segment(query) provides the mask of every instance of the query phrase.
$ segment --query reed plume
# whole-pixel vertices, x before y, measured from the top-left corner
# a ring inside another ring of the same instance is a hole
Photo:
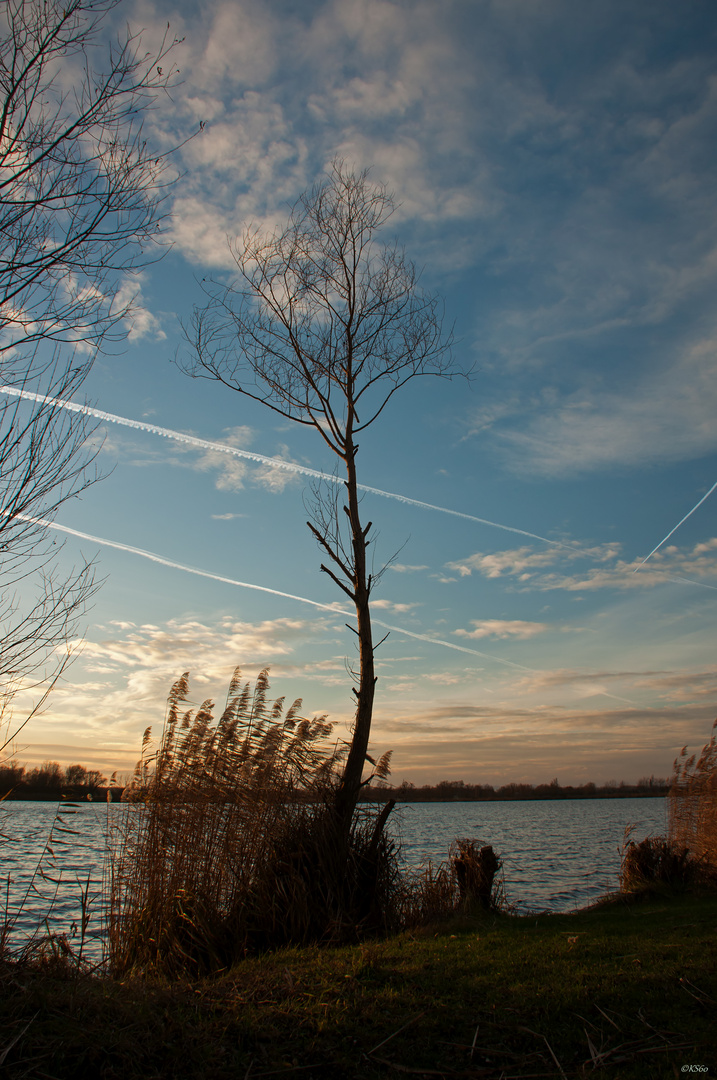
[[[638,844],[629,838],[634,826],[626,828],[620,876],[620,891],[630,893],[648,893],[656,889],[670,891],[696,885],[712,889],[717,883],[717,738],[714,721],[712,737],[696,761],[694,754],[688,758],[686,746],[675,761],[668,799],[668,837],[647,837]]]
[[[693,857],[709,865],[717,871],[717,719],[713,726],[713,734],[695,762],[695,754],[688,758],[686,746],[675,761],[671,786],[668,798],[669,839],[689,849]]]
[[[382,829],[389,811],[356,810],[348,839],[335,826],[335,794],[345,750],[332,736],[333,724],[324,716],[302,718],[300,698],[284,712],[284,698],[270,702],[268,672],[262,670],[253,689],[235,669],[223,713],[215,722],[213,701],[189,709],[189,676],[187,672],[171,687],[163,732],[157,752],[151,753],[151,732],[146,730],[140,759],[124,798],[129,803],[113,840],[109,880],[108,950],[110,966],[117,974],[136,967],[172,975],[219,970],[250,951],[312,940],[343,940],[396,925],[401,905],[401,878],[395,846]],[[385,774],[389,764],[386,755],[375,768]]]

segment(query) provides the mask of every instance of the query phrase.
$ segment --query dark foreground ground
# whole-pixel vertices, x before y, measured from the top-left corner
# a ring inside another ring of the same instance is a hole
[[[209,981],[164,985],[136,979],[121,982],[73,974],[61,965],[6,964],[0,968],[0,1077],[67,1080],[179,1078],[250,1080],[270,1076],[312,1080],[404,1077],[531,1078],[545,1077],[664,1078],[692,1075],[717,1076],[717,897],[683,896],[613,904],[572,914],[531,916],[486,915],[351,948],[287,950],[247,961]]]

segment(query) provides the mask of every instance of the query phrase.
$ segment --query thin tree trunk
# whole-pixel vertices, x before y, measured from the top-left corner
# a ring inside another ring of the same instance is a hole
[[[374,651],[369,601],[371,582],[366,570],[367,537],[371,524],[364,529],[360,519],[355,462],[356,449],[352,444],[346,458],[347,472],[348,511],[352,540],[354,578],[353,582],[359,644],[359,688],[354,690],[357,700],[354,729],[350,748],[336,800],[337,817],[347,833],[360,792],[362,775],[367,752],[371,726],[376,680],[374,662]]]

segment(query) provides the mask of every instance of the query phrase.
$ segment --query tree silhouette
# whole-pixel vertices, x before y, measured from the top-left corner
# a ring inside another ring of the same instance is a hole
[[[176,43],[167,37],[156,51],[143,53],[139,37],[128,32],[113,43],[102,42],[106,19],[119,0],[8,0],[0,8],[0,477],[0,709],[7,707],[19,689],[34,685],[46,693],[68,660],[68,643],[96,586],[92,566],[86,563],[68,573],[59,570],[58,547],[47,528],[60,506],[97,479],[91,468],[95,452],[87,441],[92,431],[84,415],[66,412],[55,399],[68,399],[81,388],[99,348],[126,335],[132,312],[131,274],[145,264],[156,243],[169,178],[167,155],[154,153],[143,133],[143,114],[177,76],[168,54]]]
[[[380,417],[393,395],[416,376],[456,374],[450,355],[451,336],[443,334],[440,302],[421,288],[416,268],[396,243],[381,243],[377,235],[394,211],[394,202],[384,186],[371,182],[368,171],[355,172],[336,158],[325,180],[298,199],[284,228],[267,237],[251,229],[231,248],[240,276],[232,285],[209,284],[209,304],[195,311],[190,336],[194,352],[184,368],[194,375],[211,378],[301,425],[313,427],[333,453],[344,476],[343,489],[328,484],[316,490],[308,524],[326,558],[320,567],[355,605],[359,658],[355,679],[356,714],[351,743],[336,801],[337,815],[347,830],[360,792],[371,727],[376,682],[370,600],[377,578],[369,572],[367,559],[372,523],[362,521],[357,475],[358,436]],[[377,769],[387,773],[387,759]]]

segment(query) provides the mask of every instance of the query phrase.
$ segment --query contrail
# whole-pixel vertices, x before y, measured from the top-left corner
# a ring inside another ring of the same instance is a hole
[[[664,579],[676,583],[692,585],[709,589],[717,592],[717,586],[709,585],[703,582],[696,581],[682,577],[676,577],[674,578],[670,578]]]
[[[673,528],[635,569],[633,573],[637,572],[641,566],[645,564],[650,557],[656,553],[659,549],[677,530],[702,504],[714,492],[717,487],[717,481],[710,489],[698,502]]]
[[[178,562],[144,549],[91,534],[44,519],[17,514],[16,518],[62,532],[75,537],[142,557],[161,565],[230,585],[257,591],[300,602],[348,618],[355,618],[355,613],[339,607],[337,603],[328,604],[272,588],[234,579]],[[501,658],[447,641],[407,630],[372,617],[372,622],[381,627],[414,638],[493,661],[510,667],[529,672],[535,672],[536,670]]]
[[[62,408],[68,411],[90,416],[103,421],[150,433],[202,449],[219,452],[317,479],[343,484],[343,480],[338,477],[291,462],[216,442],[201,439],[184,433],[124,417],[70,401],[38,394],[8,386],[0,386],[0,393]],[[368,493],[391,499],[423,509],[435,511],[538,540],[551,545],[562,546],[560,542],[517,528],[498,523],[472,515],[365,485],[358,484],[359,489]]]
[[[95,543],[140,556],[161,565],[230,585],[270,594],[302,603],[348,618],[355,618],[355,613],[339,607],[337,603],[328,604],[272,588],[241,581],[174,561],[142,548],[103,538],[44,519],[18,514],[15,517]],[[372,616],[372,623],[390,631],[396,632],[412,638],[458,651],[522,671],[535,674],[541,671],[505,659],[428,635],[415,632],[388,623]],[[634,701],[603,691],[596,691],[596,696],[604,696],[638,706]]]

